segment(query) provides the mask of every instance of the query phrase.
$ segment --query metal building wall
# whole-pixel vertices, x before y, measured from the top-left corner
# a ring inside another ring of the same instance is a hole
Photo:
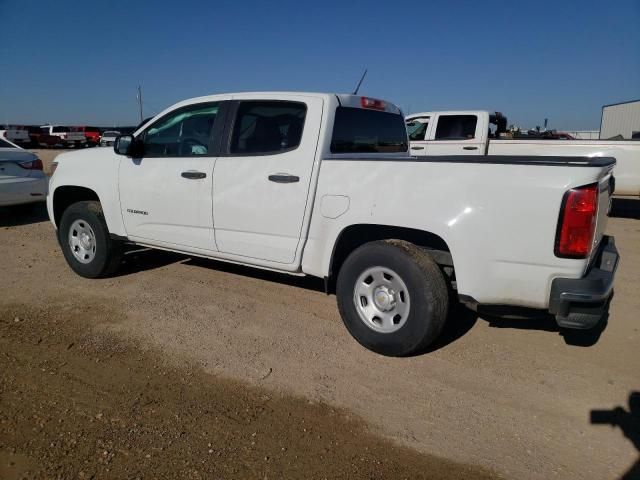
[[[621,134],[625,139],[631,139],[633,131],[640,131],[640,100],[611,105],[604,106],[602,110],[602,116],[600,134],[600,139],[607,139]]]

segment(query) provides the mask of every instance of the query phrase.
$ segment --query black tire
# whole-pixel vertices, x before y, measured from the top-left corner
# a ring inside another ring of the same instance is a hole
[[[336,289],[338,307],[345,326],[353,337],[363,346],[377,353],[388,356],[405,356],[419,353],[435,341],[443,329],[448,314],[449,296],[447,284],[443,275],[438,266],[426,251],[408,242],[397,240],[387,240],[367,243],[351,253],[342,266],[338,275]],[[406,286],[410,300],[409,310],[406,319],[399,329],[390,333],[382,333],[373,329],[361,317],[356,306],[355,289],[356,283],[361,275],[370,268],[379,266],[396,272]]]
[[[71,205],[63,212],[58,231],[58,240],[66,260],[70,267],[79,275],[86,278],[97,278],[110,276],[119,268],[123,252],[121,242],[111,239],[100,203],[96,201],[81,201]],[[76,220],[82,220],[89,225],[95,236],[95,254],[89,263],[83,263],[76,258],[69,241],[69,231]]]

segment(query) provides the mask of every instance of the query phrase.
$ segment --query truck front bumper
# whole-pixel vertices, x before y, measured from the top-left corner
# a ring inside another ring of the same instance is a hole
[[[549,312],[555,316],[557,324],[561,327],[575,329],[589,329],[597,326],[608,311],[610,297],[612,297],[615,272],[619,261],[619,256],[613,236],[604,236],[601,241],[596,258],[584,277],[579,279],[557,278],[552,281],[549,308]]]

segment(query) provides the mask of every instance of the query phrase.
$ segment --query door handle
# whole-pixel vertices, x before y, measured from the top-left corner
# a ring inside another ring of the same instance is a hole
[[[181,173],[181,177],[188,179],[202,179],[206,177],[206,173],[197,171],[186,171]]]
[[[416,146],[418,147],[411,147],[411,150],[422,150],[425,148],[421,146]]]
[[[464,146],[463,149],[466,150],[476,150],[479,148],[476,146]]]
[[[274,174],[268,176],[268,180],[277,183],[292,183],[299,182],[300,178],[297,176],[286,174]]]

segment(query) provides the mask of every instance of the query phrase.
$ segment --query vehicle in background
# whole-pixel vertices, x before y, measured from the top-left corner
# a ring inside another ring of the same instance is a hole
[[[5,139],[0,138],[0,206],[8,206],[45,201],[48,187],[48,181],[43,171],[42,161],[34,154]]]
[[[386,355],[407,355],[423,351],[437,339],[445,324],[451,304],[460,301],[479,310],[497,311],[523,307],[553,314],[559,327],[588,329],[599,325],[608,309],[618,257],[613,238],[605,235],[615,159],[610,158],[510,156],[470,157],[411,157],[403,115],[397,106],[379,99],[341,94],[263,92],[207,96],[184,101],[168,108],[133,134],[118,137],[113,149],[103,148],[59,155],[46,205],[67,263],[77,274],[89,278],[108,276],[118,269],[125,243],[181,252],[296,275],[323,277],[327,292],[335,291],[341,316],[349,332],[365,347]]]
[[[62,147],[64,146],[61,137],[55,136],[49,134],[39,126],[26,126],[25,129],[28,133],[30,141],[28,145],[32,148],[45,148]]]
[[[95,146],[99,145],[101,136],[101,132],[100,128],[96,127],[88,126],[80,126],[76,127],[72,127],[72,130],[75,131],[82,132],[84,135],[88,146]]]
[[[121,135],[121,131],[107,130],[109,131],[104,131],[101,136],[100,142],[100,146],[102,147],[109,146],[113,146],[116,138],[120,135]]]
[[[49,135],[60,137],[60,142],[65,148],[71,147],[76,148],[85,147],[87,143],[84,134],[81,132],[72,131],[70,127],[58,125],[45,125],[40,128],[44,131],[43,132]]]
[[[15,144],[22,146],[28,146],[30,142],[29,134],[24,128],[12,125],[0,125],[0,138],[4,138]]]
[[[531,155],[545,157],[565,156],[574,157],[611,157],[616,159],[616,166],[614,171],[615,183],[615,195],[628,196],[640,196],[640,143],[632,140],[583,140],[571,139],[518,137],[507,131],[507,118],[499,112],[492,114],[485,111],[445,111],[416,113],[406,116],[406,123],[410,141],[411,155],[420,157],[445,155],[506,156]]]

